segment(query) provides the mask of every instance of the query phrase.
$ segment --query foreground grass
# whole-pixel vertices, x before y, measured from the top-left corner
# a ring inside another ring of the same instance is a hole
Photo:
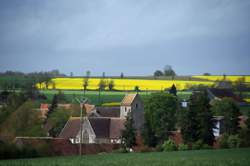
[[[185,151],[175,152],[164,152],[142,153],[118,154],[108,154],[92,155],[88,155],[80,157],[76,156],[68,157],[40,158],[36,159],[8,160],[4,161],[0,161],[0,166],[22,166],[26,165],[31,166],[73,166],[77,165],[86,166],[113,166],[117,165],[122,166],[169,166],[167,165],[176,166],[238,166],[249,166],[250,162],[250,148],[246,149],[236,149],[214,150]]]

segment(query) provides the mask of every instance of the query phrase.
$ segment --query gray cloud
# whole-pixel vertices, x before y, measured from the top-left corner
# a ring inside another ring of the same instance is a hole
[[[170,64],[181,74],[197,74],[210,71],[215,74],[227,73],[232,74],[250,74],[250,57],[249,53],[250,29],[250,0],[213,0],[209,1],[189,0],[146,0],[130,1],[98,0],[94,1],[84,0],[66,1],[68,0],[38,1],[27,0],[21,1],[15,0],[11,1],[4,0],[0,1],[0,19],[1,23],[0,30],[0,70],[10,69],[27,71],[52,69],[57,68],[67,73],[73,71],[79,74],[88,68],[97,74],[105,71],[111,74],[118,74],[122,71],[131,75],[152,73],[156,68],[160,68],[166,64]]]

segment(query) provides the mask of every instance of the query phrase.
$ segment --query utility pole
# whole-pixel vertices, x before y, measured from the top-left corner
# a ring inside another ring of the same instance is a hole
[[[76,98],[76,100],[80,105],[80,137],[79,152],[80,157],[82,154],[82,145],[83,139],[82,130],[83,118],[82,113],[83,115],[82,111],[84,111],[82,109],[84,105],[87,101],[87,98],[80,99]]]

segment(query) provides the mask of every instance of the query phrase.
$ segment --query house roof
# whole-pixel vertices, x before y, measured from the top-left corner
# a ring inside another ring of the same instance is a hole
[[[92,128],[96,136],[96,138],[109,138],[110,130],[109,132],[110,126],[110,119],[108,118],[97,118],[91,117],[93,118],[88,118]]]
[[[120,117],[120,107],[96,107],[96,112],[102,117]]]
[[[121,136],[121,131],[125,128],[124,123],[125,123],[125,119],[119,118],[111,118],[110,125],[110,138],[120,138]]]
[[[40,110],[49,110],[49,108],[50,104],[42,103],[40,105]]]
[[[246,102],[238,96],[233,93],[230,89],[224,89],[212,88],[207,89],[216,97],[221,98],[221,99],[225,97],[227,97],[231,98],[236,101],[239,102]]]
[[[96,136],[96,138],[120,138],[121,134],[121,130],[124,129],[124,123],[125,119],[118,118],[114,118],[98,117],[99,118],[93,117],[89,117],[88,119],[93,130]],[[59,135],[59,138],[63,138],[67,139],[76,137],[80,129],[80,117],[71,117],[68,121],[63,129]]]
[[[127,94],[123,99],[121,103],[121,106],[130,106],[133,102],[137,95],[138,94]]]
[[[63,129],[62,130],[58,137],[60,138],[64,138],[67,139],[76,137],[76,136],[78,133],[80,129],[80,117],[71,117],[67,122]]]

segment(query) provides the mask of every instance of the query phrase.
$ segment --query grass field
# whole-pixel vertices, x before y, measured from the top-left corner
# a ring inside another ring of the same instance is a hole
[[[30,159],[12,160],[0,161],[0,166],[63,166],[119,166],[249,166],[250,162],[250,149],[226,149],[224,150],[205,150],[189,151],[167,152],[140,153],[120,154],[113,153],[113,154],[88,155],[80,157],[77,156],[73,157],[62,157],[44,158]]]
[[[87,97],[90,103],[99,105],[98,104],[114,102],[121,102],[121,101],[127,92],[113,91],[105,91],[101,92],[100,99],[99,101],[99,92],[97,91],[86,91],[85,96],[86,97]],[[84,97],[84,92],[82,91],[75,91],[65,90],[61,92],[63,92],[68,102],[75,102],[73,99],[77,97]],[[58,91],[56,90],[41,90],[41,92],[47,96],[48,100],[48,102],[51,102],[53,95],[58,93]],[[180,91],[179,93],[178,91],[178,96],[182,99],[188,99],[191,94],[191,92],[185,91]],[[152,92],[139,92],[140,96],[141,94],[142,99],[146,99],[150,94]],[[136,93],[134,92],[128,92],[131,93]]]

